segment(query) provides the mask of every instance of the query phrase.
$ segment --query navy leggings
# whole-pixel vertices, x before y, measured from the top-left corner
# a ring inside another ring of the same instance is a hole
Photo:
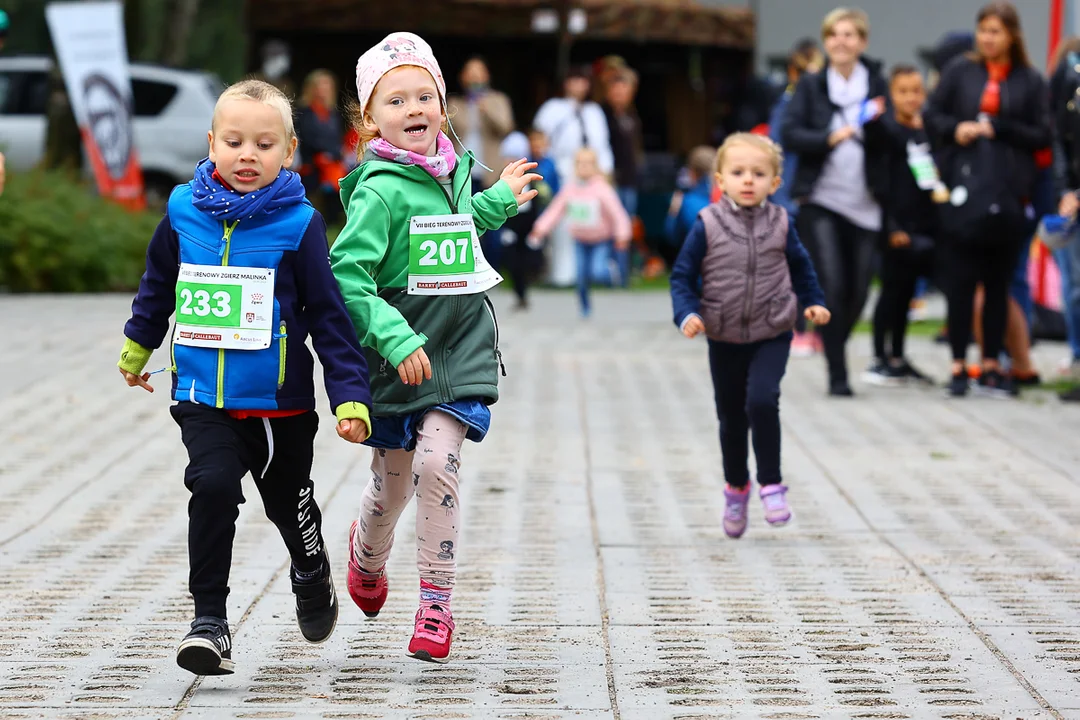
[[[709,357],[720,429],[720,439],[725,477],[728,484],[736,488],[745,487],[749,481],[748,456],[749,451],[748,436],[751,430],[760,486],[782,482],[780,465],[781,433],[779,414],[780,383],[786,371],[792,334],[788,332],[774,338],[753,343],[737,344],[708,341]]]

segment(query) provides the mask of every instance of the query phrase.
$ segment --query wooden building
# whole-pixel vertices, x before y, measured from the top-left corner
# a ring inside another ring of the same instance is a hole
[[[560,92],[558,76],[567,63],[590,63],[609,54],[619,55],[638,71],[641,81],[637,104],[646,133],[646,147],[653,153],[679,156],[698,143],[714,141],[728,128],[728,121],[753,68],[754,18],[750,10],[702,5],[689,0],[396,0],[248,0],[247,13],[251,37],[249,67],[257,70],[261,45],[269,39],[285,40],[292,52],[292,77],[298,88],[306,72],[322,66],[338,75],[343,91],[355,93],[353,78],[357,56],[390,31],[405,30],[420,33],[434,48],[452,93],[457,89],[457,71],[470,56],[479,55],[489,61],[493,87],[510,95],[519,128],[526,129],[540,103]]]

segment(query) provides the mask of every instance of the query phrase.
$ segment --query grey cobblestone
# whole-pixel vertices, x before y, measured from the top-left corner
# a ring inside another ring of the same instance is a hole
[[[785,472],[797,518],[784,530],[768,529],[754,505],[749,533],[737,543],[724,538],[715,416],[702,343],[682,340],[670,325],[665,294],[600,295],[593,321],[577,321],[571,293],[538,294],[530,313],[501,315],[508,376],[489,439],[464,453],[462,573],[455,599],[455,661],[441,668],[405,658],[416,586],[407,514],[390,564],[391,600],[377,621],[366,621],[344,594],[346,533],[368,472],[368,452],[337,440],[325,412],[313,470],[343,606],[337,632],[325,646],[306,646],[295,628],[283,550],[252,486],[239,520],[230,601],[238,674],[196,681],[174,665],[174,649],[187,624],[185,453],[168,414],[167,381],[156,375],[153,396],[123,387],[113,366],[129,300],[121,297],[0,297],[5,339],[0,356],[0,717],[85,719],[352,718],[499,720],[702,720],[718,718],[938,718],[954,720],[1080,718],[1080,410],[1039,394],[1020,402],[944,401],[940,390],[862,389],[855,401],[827,401],[821,360],[792,360],[784,387]],[[944,350],[914,340],[916,361],[944,377]],[[851,346],[854,368],[865,362],[866,337]],[[1040,347],[1039,361],[1052,374],[1057,350]]]

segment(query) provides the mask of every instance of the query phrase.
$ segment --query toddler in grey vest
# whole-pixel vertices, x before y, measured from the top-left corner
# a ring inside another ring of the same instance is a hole
[[[708,339],[709,359],[720,426],[720,436],[726,482],[724,528],[729,537],[738,538],[746,531],[750,482],[748,466],[748,436],[752,430],[760,491],[768,523],[782,526],[792,518],[780,472],[780,432],[779,409],[780,382],[785,372],[799,304],[806,308],[804,317],[821,326],[831,319],[813,265],[786,210],[768,200],[781,185],[782,150],[770,139],[745,132],[729,136],[717,153],[716,180],[724,196],[702,210],[685,242],[670,276],[675,323],[688,339],[704,333]]]

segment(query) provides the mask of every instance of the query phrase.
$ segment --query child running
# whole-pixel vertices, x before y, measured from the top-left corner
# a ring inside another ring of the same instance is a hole
[[[188,509],[189,589],[193,597],[195,619],[177,651],[177,665],[197,675],[223,675],[235,672],[226,608],[236,518],[243,501],[241,479],[250,472],[261,495],[268,518],[276,525],[292,559],[290,574],[299,628],[306,641],[319,644],[329,638],[336,624],[338,607],[310,473],[317,424],[313,382],[314,362],[305,344],[309,333],[324,369],[325,386],[338,420],[337,435],[356,443],[368,437],[371,400],[365,361],[328,262],[325,223],[307,200],[299,176],[287,170],[297,148],[290,103],[283,93],[268,83],[251,80],[232,85],[218,98],[209,135],[209,158],[198,163],[193,181],[175,188],[148,247],[146,270],[124,331],[126,339],[118,367],[128,384],[153,392],[145,366],[168,332],[170,315],[177,314],[171,344],[173,414],[189,456],[184,482],[191,493]]]
[[[709,358],[720,429],[720,439],[726,482],[723,526],[728,537],[740,538],[746,530],[750,483],[748,465],[748,434],[752,429],[760,489],[767,522],[782,526],[792,518],[781,476],[779,402],[781,380],[785,372],[799,303],[805,307],[805,318],[821,326],[831,320],[814,268],[786,210],[768,201],[779,186],[783,152],[767,137],[739,132],[727,138],[716,155],[716,180],[723,193],[721,199],[702,210],[684,244],[670,277],[675,323],[688,339],[704,332],[708,338]]]
[[[577,286],[582,317],[588,318],[591,312],[590,287],[597,254],[605,251],[610,241],[614,238],[616,248],[622,250],[629,247],[632,237],[632,222],[611,185],[600,171],[595,150],[583,147],[575,156],[575,181],[564,185],[547,208],[537,220],[529,237],[533,244],[538,243],[552,232],[565,214],[569,215],[570,231],[576,245]]]
[[[529,243],[529,234],[542,210],[552,199],[553,193],[544,180],[536,183],[537,197],[521,206],[516,216],[509,218],[498,233],[498,241],[503,251],[504,265],[508,271],[518,300],[516,310],[528,309],[528,287],[543,266],[542,248]],[[503,162],[509,163],[531,155],[529,140],[523,132],[512,132],[500,143],[499,156]]]
[[[526,185],[541,179],[524,158],[508,165],[493,187],[470,197],[472,157],[457,158],[447,134],[445,79],[429,45],[415,34],[400,32],[387,36],[359,58],[356,78],[359,102],[349,118],[361,137],[362,163],[341,182],[341,196],[347,211],[347,224],[331,250],[332,265],[356,331],[373,368],[374,430],[367,444],[374,447],[371,479],[364,492],[359,517],[350,530],[349,593],[367,617],[376,617],[388,597],[386,566],[400,515],[413,496],[417,496],[416,543],[420,583],[419,604],[408,653],[421,660],[443,662],[449,659],[454,623],[451,610],[460,528],[459,475],[463,440],[482,441],[490,426],[489,406],[497,400],[501,356],[494,310],[484,291],[501,280],[483,257],[476,232],[497,228],[537,194]]]
[[[886,386],[897,386],[912,381],[929,385],[933,382],[905,358],[904,350],[910,309],[919,277],[931,277],[934,269],[935,221],[934,193],[940,196],[942,185],[931,151],[929,138],[923,126],[922,113],[926,95],[921,75],[915,66],[899,65],[891,72],[890,85],[893,113],[882,120],[889,139],[890,202],[886,208],[886,244],[883,255],[881,291],[873,317],[873,346],[875,359],[862,377],[867,383]]]

